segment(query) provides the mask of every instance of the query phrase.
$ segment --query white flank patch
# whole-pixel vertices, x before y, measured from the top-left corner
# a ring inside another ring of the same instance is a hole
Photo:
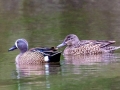
[[[44,61],[47,61],[45,62],[49,61],[49,57],[47,56],[45,56],[44,59]]]

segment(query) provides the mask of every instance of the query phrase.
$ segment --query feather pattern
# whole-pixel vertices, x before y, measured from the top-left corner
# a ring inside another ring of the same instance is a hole
[[[59,62],[60,60],[60,58],[61,52],[58,52],[54,47],[48,48],[41,48],[39,47],[30,49],[29,51],[28,48],[28,42],[24,39],[18,39],[17,41],[16,39],[15,45],[8,50],[10,51],[14,51],[12,50],[19,49],[20,50],[20,54],[16,56],[16,63],[19,64],[37,64],[49,62]]]
[[[115,41],[107,40],[79,40],[79,38],[74,34],[70,34],[66,36],[64,40],[61,44],[56,47],[58,48],[63,46],[67,46],[64,50],[63,54],[66,55],[71,55],[86,54],[97,54],[101,53],[112,52],[120,48],[120,46],[112,46],[110,45],[115,43]]]

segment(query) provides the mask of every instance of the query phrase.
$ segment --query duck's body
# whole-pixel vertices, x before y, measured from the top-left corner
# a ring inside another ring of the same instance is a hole
[[[19,39],[17,40],[16,40],[15,44],[11,49],[10,47],[9,51],[14,51],[12,50],[19,49],[20,51],[20,55],[19,53],[16,57],[16,63],[19,64],[37,64],[49,62],[59,62],[60,60],[60,58],[61,52],[56,52],[58,51],[53,48],[54,47],[50,48],[33,48],[29,50],[28,49],[28,42],[24,39]]]
[[[71,34],[67,36],[66,37],[62,43],[63,44],[58,45],[57,48],[61,47],[66,45],[67,46],[64,51],[63,54],[66,55],[71,55],[86,54],[96,54],[109,52],[107,53],[112,52],[115,50],[120,48],[120,47],[112,46],[110,45],[115,43],[115,41],[100,40],[79,40],[79,39],[76,35],[72,34]]]
[[[38,52],[26,51],[25,53],[17,55],[16,59],[16,63],[21,64],[41,64],[39,63],[47,62],[47,60],[45,61],[45,60],[44,56],[40,53]]]

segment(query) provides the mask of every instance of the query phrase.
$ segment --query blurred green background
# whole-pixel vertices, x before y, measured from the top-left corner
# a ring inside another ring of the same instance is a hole
[[[20,52],[17,50],[12,52],[8,52],[8,49],[14,44],[15,40],[21,38],[25,38],[29,43],[30,48],[34,47],[43,46],[47,47],[56,46],[61,43],[65,36],[72,33],[77,35],[81,40],[85,39],[108,40],[114,40],[117,42],[116,45],[119,46],[120,44],[120,2],[119,0],[1,0],[0,3],[0,90],[57,90],[120,90],[120,66],[119,59],[120,53],[119,55],[120,50],[116,51],[117,58],[111,58],[117,62],[112,63],[99,63],[96,65],[90,65],[92,66],[87,65],[83,66],[79,65],[77,66],[74,64],[66,64],[62,55],[61,60],[61,66],[52,68],[53,72],[57,68],[56,74],[45,75],[46,70],[43,70],[44,74],[20,79],[18,77],[19,73],[17,71],[15,64],[14,65],[16,55]],[[107,60],[104,57],[103,60]],[[64,48],[60,49],[63,50]],[[26,73],[21,73],[24,74]]]

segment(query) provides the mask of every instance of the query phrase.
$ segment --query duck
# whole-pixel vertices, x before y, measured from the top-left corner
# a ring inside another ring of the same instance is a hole
[[[107,40],[79,40],[78,36],[74,34],[70,34],[66,36],[62,43],[57,46],[57,48],[59,48],[65,46],[66,46],[66,47],[63,52],[63,55],[77,55],[81,54],[79,55],[84,54],[94,54],[107,53],[111,53],[120,48],[120,46],[110,46],[116,42],[117,41]]]
[[[37,47],[29,49],[28,48],[28,44],[27,40],[22,38],[23,39],[18,39],[14,42],[16,43],[7,51],[12,51],[16,49],[19,49],[20,53],[16,56],[15,60],[16,64],[39,64],[43,63],[56,62],[60,62],[60,60],[61,52],[57,51],[54,47],[47,48],[49,47]]]

